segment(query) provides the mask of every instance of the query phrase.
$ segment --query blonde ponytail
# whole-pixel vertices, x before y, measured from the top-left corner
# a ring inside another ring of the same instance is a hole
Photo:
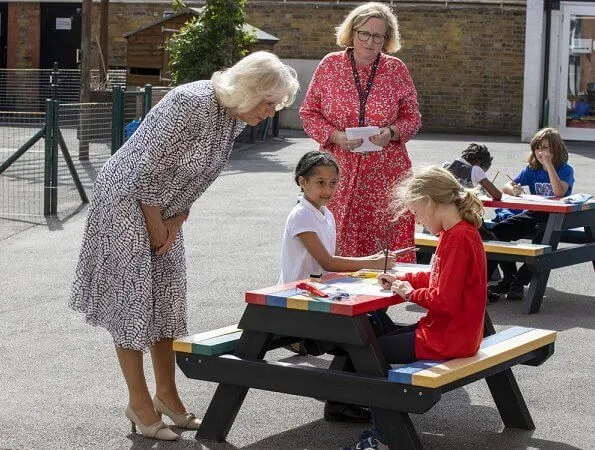
[[[483,210],[483,206],[481,201],[477,196],[477,191],[469,189],[465,189],[460,194],[458,198],[455,199],[455,203],[461,215],[461,218],[467,222],[479,228],[482,224]]]

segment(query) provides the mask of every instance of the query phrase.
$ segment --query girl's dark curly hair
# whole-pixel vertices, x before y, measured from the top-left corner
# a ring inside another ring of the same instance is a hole
[[[474,165],[479,165],[485,172],[490,168],[493,158],[488,150],[487,146],[479,144],[471,143],[462,153],[462,158],[466,161]]]

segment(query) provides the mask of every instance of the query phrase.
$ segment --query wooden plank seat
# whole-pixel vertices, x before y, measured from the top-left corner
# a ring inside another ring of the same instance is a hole
[[[560,242],[569,243],[576,243],[583,244],[587,242],[587,236],[584,227],[580,227],[576,228],[568,229],[561,231]],[[486,228],[489,229],[493,228],[497,223],[489,219],[484,220]]]
[[[502,362],[514,359],[528,352],[542,347],[554,342],[557,334],[553,331],[521,327],[512,327],[498,333],[484,338],[477,354],[471,357],[455,359],[444,361],[419,361],[390,370],[388,377],[390,381],[435,388],[463,379],[468,376],[493,367]]]
[[[508,242],[488,240],[484,242],[484,248],[488,256],[488,259],[525,262],[537,262],[537,260],[546,258],[552,253],[552,249],[550,245],[535,244],[520,242]],[[415,243],[421,253],[433,253],[438,243],[438,236],[422,233],[415,233]]]
[[[473,357],[441,361],[421,361],[388,370],[387,376],[381,377],[365,373],[354,373],[340,370],[341,364],[332,363],[328,369],[282,361],[274,361],[258,358],[252,358],[231,354],[205,355],[202,347],[194,345],[196,341],[203,343],[213,339],[212,335],[207,335],[207,339],[181,339],[174,342],[177,364],[188,378],[216,382],[223,386],[236,386],[240,388],[252,388],[356,404],[368,405],[380,415],[385,411],[391,411],[408,420],[408,413],[422,414],[432,408],[441,398],[442,394],[482,379],[486,380],[502,419],[506,427],[533,430],[535,426],[511,368],[518,364],[538,366],[553,354],[556,335],[554,331],[517,327],[513,327],[484,338],[479,353]],[[400,448],[422,448],[412,424],[404,429],[390,430],[389,434],[400,432]],[[204,422],[197,434],[197,438],[212,440],[221,440],[221,436],[209,429]],[[209,410],[218,411],[222,404],[220,393],[219,401],[212,400]],[[359,347],[346,346],[348,355],[360,353]],[[236,335],[237,331],[232,331],[222,336]],[[233,419],[238,410],[234,408]],[[344,359],[350,356],[336,356]]]
[[[242,331],[236,324],[210,331],[181,338],[174,340],[173,345],[174,352],[188,353],[206,356],[213,356],[233,353],[238,342],[241,337]],[[268,349],[273,349],[299,341],[301,338],[281,337],[276,337],[272,342]]]

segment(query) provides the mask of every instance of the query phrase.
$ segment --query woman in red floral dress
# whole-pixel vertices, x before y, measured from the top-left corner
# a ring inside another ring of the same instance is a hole
[[[377,3],[366,3],[354,9],[337,30],[337,43],[346,50],[327,54],[317,67],[300,110],[305,131],[321,145],[321,149],[330,153],[337,159],[341,169],[341,179],[338,190],[328,207],[334,214],[337,230],[337,256],[365,256],[379,251],[379,242],[388,244],[392,250],[412,246],[414,241],[414,219],[409,215],[403,216],[397,223],[391,222],[388,193],[395,182],[411,173],[411,162],[404,144],[415,135],[421,125],[416,91],[406,66],[400,59],[382,52],[396,52],[400,47],[397,19],[388,6]],[[370,137],[370,141],[384,149],[380,151],[361,153],[353,152],[363,141],[346,139],[345,128],[360,126],[380,126],[380,134]],[[401,261],[414,262],[414,253],[401,256]]]

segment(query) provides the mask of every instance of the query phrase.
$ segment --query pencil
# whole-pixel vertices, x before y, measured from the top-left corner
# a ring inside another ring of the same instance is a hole
[[[387,247],[385,251],[384,249],[385,257],[384,268],[383,273],[387,274],[387,268],[388,258],[389,250]]]
[[[497,173],[495,175],[492,180],[492,184],[494,184],[499,174],[499,171],[497,171]]]
[[[507,177],[512,183],[517,184],[514,180],[515,179],[512,179],[507,173],[506,175]]]

